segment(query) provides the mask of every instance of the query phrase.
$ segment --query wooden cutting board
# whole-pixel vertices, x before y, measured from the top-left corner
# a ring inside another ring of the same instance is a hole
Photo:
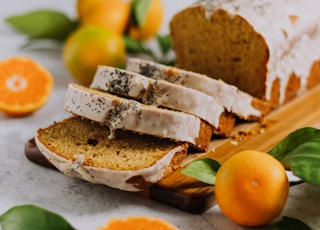
[[[214,140],[211,143],[209,152],[200,154],[190,154],[184,163],[185,166],[191,159],[207,158],[213,158],[222,162],[237,152],[246,149],[253,149],[267,152],[291,132],[303,127],[310,126],[320,129],[320,85],[305,94],[295,99],[284,106],[276,110],[265,118],[262,123],[249,123],[237,125],[235,128],[233,137],[228,139]],[[158,201],[192,213],[203,213],[215,204],[214,190],[214,186],[209,186],[185,175],[181,174],[181,168],[165,179],[161,181],[156,185],[150,188],[148,196],[150,199]]]
[[[198,214],[204,212],[215,204],[214,190],[214,186],[209,186],[193,178],[181,174],[181,170],[192,160],[202,158],[214,158],[222,163],[236,152],[247,149],[253,149],[267,152],[291,132],[302,127],[311,126],[316,128],[320,128],[320,85],[311,90],[271,113],[260,123],[247,123],[237,124],[234,130],[231,138],[217,139],[213,139],[210,144],[209,151],[205,153],[190,153],[183,163],[180,168],[168,177],[162,180],[148,190],[134,194],[169,205],[188,212]],[[31,139],[26,145],[26,151],[31,155],[41,155],[34,143]],[[47,159],[35,158],[30,160],[47,167],[50,167],[46,160]]]

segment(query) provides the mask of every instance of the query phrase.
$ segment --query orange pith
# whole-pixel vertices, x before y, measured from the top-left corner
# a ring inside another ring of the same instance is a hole
[[[256,226],[265,224],[272,220],[280,214],[285,205],[289,190],[289,185],[285,170],[279,161],[268,154],[252,150],[248,150],[237,153],[225,162],[217,172],[215,186],[215,193],[218,204],[224,214],[238,224],[246,226]]]
[[[167,222],[161,219],[141,216],[134,216],[123,219],[121,219],[115,218],[109,221],[106,225],[99,228],[96,230],[148,230],[152,229],[153,230],[177,230],[179,229],[168,222]]]
[[[1,62],[0,63],[0,111],[1,111],[9,115],[17,116],[21,116],[29,114],[40,108],[48,99],[53,87],[53,79],[50,73],[36,62],[29,58],[17,57],[13,57]]]

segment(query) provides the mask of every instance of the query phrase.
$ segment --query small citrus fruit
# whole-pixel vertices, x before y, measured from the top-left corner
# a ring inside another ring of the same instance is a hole
[[[80,27],[69,36],[64,44],[63,57],[64,62],[74,78],[84,85],[89,85],[91,82],[98,66],[99,65],[105,65],[117,67],[121,67],[124,66],[126,53],[125,52],[125,45],[122,36],[102,28],[89,26],[87,27]]]
[[[99,3],[102,2],[107,1],[105,0],[77,0],[76,7],[78,16],[80,20],[89,12],[90,12],[93,7]]]
[[[106,225],[99,228],[96,230],[128,230],[126,229],[135,230],[151,230],[149,229],[156,230],[178,230],[178,228],[174,226],[170,223],[161,219],[141,216],[132,216],[134,217],[130,217],[123,219],[119,219],[115,218],[109,221]]]
[[[38,63],[30,58],[24,57],[12,57],[0,62],[0,111],[13,116],[22,116],[30,114],[37,110],[45,104],[49,98],[53,87],[53,78],[50,72],[43,67]]]
[[[103,0],[105,1],[100,1],[93,5],[87,13],[82,16],[81,21],[81,25],[90,25],[102,27],[117,33],[122,34],[125,30],[129,21],[131,5],[130,3],[122,0]]]
[[[161,0],[151,0],[149,5],[148,6],[146,16],[142,24],[140,25],[131,25],[129,29],[129,36],[135,39],[142,40],[146,40],[151,38],[156,35],[159,30],[161,26],[163,21],[164,9],[163,4]]]
[[[230,157],[219,169],[216,176],[215,189],[216,200],[223,213],[229,218],[240,225],[247,226],[256,226],[265,224],[272,220],[280,214],[285,205],[288,196],[289,188],[289,182],[284,168],[281,163],[269,154],[257,151],[247,150],[238,153]]]

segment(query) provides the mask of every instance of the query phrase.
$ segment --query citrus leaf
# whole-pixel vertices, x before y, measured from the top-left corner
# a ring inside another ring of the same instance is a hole
[[[78,22],[72,20],[63,13],[51,10],[39,10],[9,17],[4,20],[18,31],[26,35],[31,39],[38,38],[47,38],[57,40],[63,40],[78,26]]]
[[[311,184],[320,186],[320,139],[315,139],[317,140],[312,140],[301,144],[291,151],[287,153],[287,154],[281,161],[285,168],[290,169],[294,175]]]
[[[157,34],[156,38],[158,42],[160,48],[163,55],[166,55],[171,49],[172,45],[171,41],[171,37],[168,33],[168,35],[162,35],[164,36],[158,35]]]
[[[275,224],[272,230],[311,230],[311,228],[303,222],[300,220],[293,218],[284,216],[280,221]]]
[[[287,154],[296,148],[300,145],[305,142],[311,141],[316,139],[320,139],[320,130],[310,127],[306,127],[297,130],[291,133],[287,136],[281,141],[273,148],[268,152],[277,159],[281,161]]]
[[[75,228],[70,225],[64,218],[59,215],[36,206],[27,204],[27,205],[16,206],[11,208],[4,213],[0,217],[0,229],[5,230],[21,230],[19,229],[30,230],[38,229],[55,230],[57,229],[62,230],[75,230]]]
[[[135,21],[140,28],[144,23],[145,22],[148,8],[151,3],[151,0],[134,0],[132,4],[132,10]]]
[[[216,184],[215,183],[216,174],[221,165],[221,163],[213,159],[209,158],[204,158],[202,159],[198,159],[193,161],[185,168],[181,171],[181,173],[188,176],[193,177],[205,183],[212,185]]]
[[[124,35],[123,38],[125,43],[126,49],[126,51],[133,54],[140,53],[144,53],[146,51],[141,42],[128,36]]]
[[[25,42],[20,48],[21,49],[35,50],[42,51],[60,51],[61,49],[61,42],[56,40],[43,38],[44,39],[30,39]]]

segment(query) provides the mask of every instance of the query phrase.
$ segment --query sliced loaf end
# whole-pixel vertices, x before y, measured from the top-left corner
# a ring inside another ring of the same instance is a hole
[[[185,158],[187,151],[187,145],[182,143],[175,142],[165,139],[156,138],[151,136],[135,134],[131,132],[121,131],[117,130],[117,139],[108,139],[109,132],[108,128],[84,118],[76,116],[55,123],[45,128],[42,128],[37,131],[35,138],[37,145],[43,155],[60,171],[69,176],[80,178],[93,183],[102,184],[123,190],[134,191],[146,189],[150,185],[167,176],[176,170],[181,161]]]

